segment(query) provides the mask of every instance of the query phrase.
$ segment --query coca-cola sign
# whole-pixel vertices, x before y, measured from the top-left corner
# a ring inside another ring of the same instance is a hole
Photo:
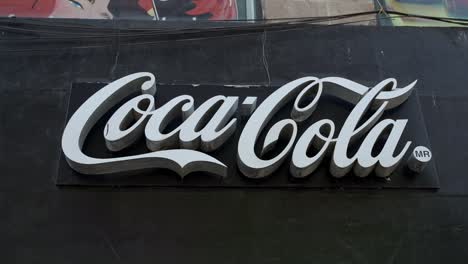
[[[415,89],[417,81],[399,87],[395,79],[386,79],[372,86],[367,86],[348,79],[337,77],[304,77],[290,82],[274,90],[263,98],[249,94],[250,88],[230,88],[243,92],[243,96],[224,95],[221,88],[199,103],[193,95],[181,94],[158,103],[159,87],[152,73],[134,73],[106,85],[88,98],[76,109],[67,122],[62,139],[62,150],[69,167],[80,175],[107,175],[106,180],[112,175],[144,170],[164,169],[172,171],[182,177],[199,172],[226,178],[231,170],[239,171],[242,178],[257,180],[272,177],[283,177],[300,180],[312,177],[318,169],[326,166],[329,176],[337,179],[346,177],[365,178],[369,176],[389,179],[399,167],[404,167],[413,174],[423,172],[427,164],[431,163],[432,154],[427,146],[417,144],[405,136],[410,119],[404,118],[388,118],[385,113],[394,111],[406,103]],[[107,157],[94,157],[83,150],[90,131],[94,131],[99,120],[106,119],[100,137],[111,155]],[[338,124],[332,112],[326,119],[315,116],[323,101],[332,98],[336,105],[350,108],[342,123]],[[126,149],[130,149],[140,141],[144,141],[147,149],[145,153],[125,154]],[[216,153],[233,153],[228,163],[218,159]],[[278,168],[288,166],[289,175],[274,175]],[[288,112],[288,117],[277,119],[281,112]],[[198,85],[192,85],[192,93],[197,93]],[[236,147],[232,149],[233,139]]]

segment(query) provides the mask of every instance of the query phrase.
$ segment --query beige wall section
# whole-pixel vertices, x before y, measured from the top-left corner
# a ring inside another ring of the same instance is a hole
[[[270,19],[278,18],[305,17],[333,16],[336,15],[360,12],[367,11],[371,11],[375,9],[373,0],[262,0],[263,10],[265,18]],[[375,15],[358,17],[351,19],[341,20],[338,22],[347,22],[361,20],[373,20],[371,21],[362,21],[357,24],[375,24]]]

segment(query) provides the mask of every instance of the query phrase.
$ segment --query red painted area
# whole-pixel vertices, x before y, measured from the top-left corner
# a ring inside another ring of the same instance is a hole
[[[0,16],[7,16],[14,15],[18,17],[47,17],[53,12],[55,5],[56,0],[0,0]]]
[[[152,0],[138,0],[138,5],[143,9],[146,11],[152,10],[153,6]]]
[[[194,8],[184,13],[190,16],[197,16],[209,14],[210,15],[209,20],[228,20],[237,19],[237,7],[236,0],[192,0],[192,2],[195,6]],[[147,11],[153,9],[152,0],[137,0],[140,7]]]
[[[237,13],[236,0],[191,0],[196,5],[195,8],[186,12],[187,15],[196,16],[206,14],[211,14],[210,20],[228,20],[237,19]]]

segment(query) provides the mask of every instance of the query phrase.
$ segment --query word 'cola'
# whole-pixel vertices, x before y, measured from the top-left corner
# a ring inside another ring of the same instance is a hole
[[[408,99],[417,81],[398,89],[396,79],[387,79],[370,88],[347,79],[336,77],[320,78],[304,77],[285,84],[270,95],[257,107],[247,121],[239,139],[237,151],[237,161],[239,169],[247,178],[262,178],[270,175],[291,155],[290,173],[299,178],[308,176],[316,170],[328,152],[331,153],[330,173],[335,177],[342,177],[352,171],[356,176],[367,177],[373,170],[379,177],[387,177],[395,170],[412,143],[407,141],[399,152],[395,152],[408,121],[404,119],[380,119],[385,110],[397,107]],[[193,96],[185,95],[178,96],[156,109],[155,104],[156,83],[154,75],[150,73],[135,73],[117,80],[100,89],[82,104],[69,120],[62,136],[62,149],[71,168],[82,174],[106,174],[148,168],[165,168],[174,171],[182,177],[194,171],[207,172],[223,176],[227,175],[227,166],[215,158],[205,153],[219,149],[235,132],[238,120],[235,116],[239,103],[239,97],[218,95],[207,100],[195,109]],[[105,126],[104,133],[107,148],[112,151],[119,151],[128,147],[144,135],[148,147],[151,152],[132,156],[109,158],[96,158],[86,155],[82,150],[85,139],[92,128],[102,116],[122,100],[135,92],[143,93],[126,102],[115,111]],[[298,135],[298,124],[309,118],[313,113],[323,93],[337,97],[354,105],[336,137],[334,120],[324,119],[312,124],[302,135]],[[295,101],[289,118],[277,122],[267,131],[260,155],[254,150],[260,135],[275,114],[289,102]],[[286,146],[274,157],[265,160],[265,154],[274,148],[281,135],[289,137]],[[390,131],[379,154],[372,156],[372,149],[384,131]],[[350,144],[359,139],[363,139],[356,153],[350,158],[347,153]],[[179,118],[183,120],[178,127],[169,132],[165,132],[167,125]],[[308,156],[307,151],[311,146],[318,151],[312,156]],[[374,111],[367,120],[362,120],[369,108]]]

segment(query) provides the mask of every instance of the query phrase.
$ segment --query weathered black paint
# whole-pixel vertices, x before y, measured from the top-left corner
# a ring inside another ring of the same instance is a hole
[[[468,258],[468,179],[466,171],[467,152],[468,76],[466,69],[468,58],[468,33],[466,29],[444,28],[380,28],[347,26],[314,28],[274,32],[221,36],[205,39],[188,39],[181,41],[160,41],[144,45],[120,44],[115,37],[92,45],[86,42],[60,43],[49,40],[42,44],[33,39],[19,43],[2,41],[0,45],[0,238],[2,263],[188,263],[442,263],[465,263]],[[66,119],[66,107],[72,81],[108,81],[137,71],[149,71],[156,74],[160,83],[194,83],[281,84],[302,76],[340,75],[358,81],[377,81],[393,76],[404,84],[418,78],[421,105],[440,179],[440,188],[437,192],[384,190],[370,191],[254,190],[134,189],[58,188],[54,182],[60,151],[60,138]]]

